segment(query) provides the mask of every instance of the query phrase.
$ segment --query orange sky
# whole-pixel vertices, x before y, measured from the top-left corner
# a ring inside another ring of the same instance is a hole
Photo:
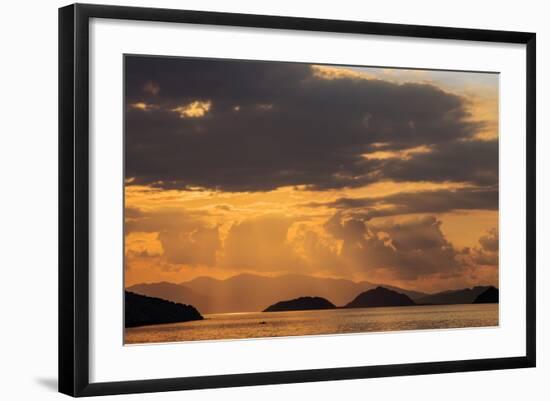
[[[264,275],[301,274],[364,280],[428,292],[478,285],[498,285],[498,204],[476,200],[487,191],[494,191],[495,185],[475,170],[472,179],[452,175],[423,178],[422,171],[445,170],[445,160],[437,157],[443,146],[437,140],[397,145],[393,140],[372,142],[355,159],[360,167],[363,160],[385,169],[379,179],[364,179],[371,171],[361,172],[349,179],[349,172],[343,173],[352,183],[325,188],[304,178],[271,188],[248,188],[245,173],[238,187],[204,186],[202,175],[181,184],[165,185],[167,180],[149,181],[128,169],[125,188],[126,223],[125,250],[125,286],[146,282],[182,282],[201,275],[222,278],[245,272]],[[460,131],[454,143],[468,142],[481,145],[498,139],[498,76],[491,74],[475,74],[431,71],[311,66],[311,79],[323,90],[337,90],[336,83],[378,82],[381,89],[404,90],[407,85],[418,91],[438,90],[438,96],[453,96],[461,102],[460,117],[448,114],[462,125],[473,121],[477,127],[462,138]],[[202,134],[214,129],[222,100],[189,95],[180,104],[176,95],[163,96],[165,86],[161,79],[147,77],[147,69],[136,68],[134,75],[137,89],[127,96],[127,119],[155,118],[155,128],[162,131],[164,114],[174,119],[172,127],[180,127],[178,121],[196,130],[197,142]],[[254,112],[257,117],[282,110],[280,98],[270,99],[260,92]],[[407,177],[407,165],[423,158],[440,164],[420,168],[414,177]],[[238,98],[230,106],[231,118],[237,118],[248,109]],[[365,111],[362,122],[368,131],[378,121],[376,112]],[[139,164],[142,160],[127,151],[127,162]],[[132,143],[134,132],[129,123],[125,141]],[[294,169],[284,165],[277,174],[293,174]],[[408,123],[412,129],[422,126],[412,118]],[[179,128],[170,128],[177,135],[187,135]],[[377,126],[378,133],[383,137],[384,126]],[[261,126],[263,116],[252,120]],[[353,184],[354,179],[366,181],[360,185]],[[207,169],[209,155],[205,155],[204,164]],[[421,110],[412,115],[424,118]],[[208,174],[216,175],[220,170],[214,170]],[[159,150],[153,145],[151,154]],[[182,144],[182,158],[186,148]]]

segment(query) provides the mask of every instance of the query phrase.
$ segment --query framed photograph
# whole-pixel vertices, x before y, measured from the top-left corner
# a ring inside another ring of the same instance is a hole
[[[85,396],[534,367],[535,363],[535,33],[239,14],[77,4],[59,9],[59,391],[74,396]]]

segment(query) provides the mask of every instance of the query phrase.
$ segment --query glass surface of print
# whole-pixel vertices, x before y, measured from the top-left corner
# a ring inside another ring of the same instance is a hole
[[[495,73],[383,68],[255,61],[125,55],[125,344],[167,342],[494,326],[499,325],[498,286],[499,235],[498,144],[499,75]]]

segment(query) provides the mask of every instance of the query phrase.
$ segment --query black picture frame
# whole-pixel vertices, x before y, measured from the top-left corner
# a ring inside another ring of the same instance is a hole
[[[88,396],[228,387],[351,379],[534,367],[536,363],[536,266],[535,262],[536,208],[535,199],[536,37],[534,33],[347,21],[164,9],[76,4],[59,8],[59,343],[59,391],[72,396]],[[170,22],[212,25],[394,36],[525,44],[526,48],[526,144],[527,155],[526,268],[526,352],[524,356],[514,357],[389,365],[270,372],[95,383],[89,381],[89,209],[89,84],[88,73],[89,51],[89,22],[93,18]]]

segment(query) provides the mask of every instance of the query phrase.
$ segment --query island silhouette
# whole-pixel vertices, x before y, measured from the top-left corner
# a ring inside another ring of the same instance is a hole
[[[191,321],[203,319],[202,315],[191,305],[180,304],[158,298],[149,297],[125,291],[125,327],[132,327],[157,324],[172,323]]]
[[[494,303],[498,303],[499,301],[499,290],[492,286],[488,288],[483,292],[477,296],[473,303],[476,304]]]
[[[409,296],[380,286],[374,289],[366,291],[360,294],[350,302],[343,307],[348,308],[361,308],[376,307],[399,306],[411,306],[416,304]]]
[[[289,311],[300,310],[312,310],[333,309],[337,307],[332,303],[326,299],[321,297],[311,297],[307,296],[290,300],[277,302],[276,304],[271,305],[262,311],[265,312]]]

